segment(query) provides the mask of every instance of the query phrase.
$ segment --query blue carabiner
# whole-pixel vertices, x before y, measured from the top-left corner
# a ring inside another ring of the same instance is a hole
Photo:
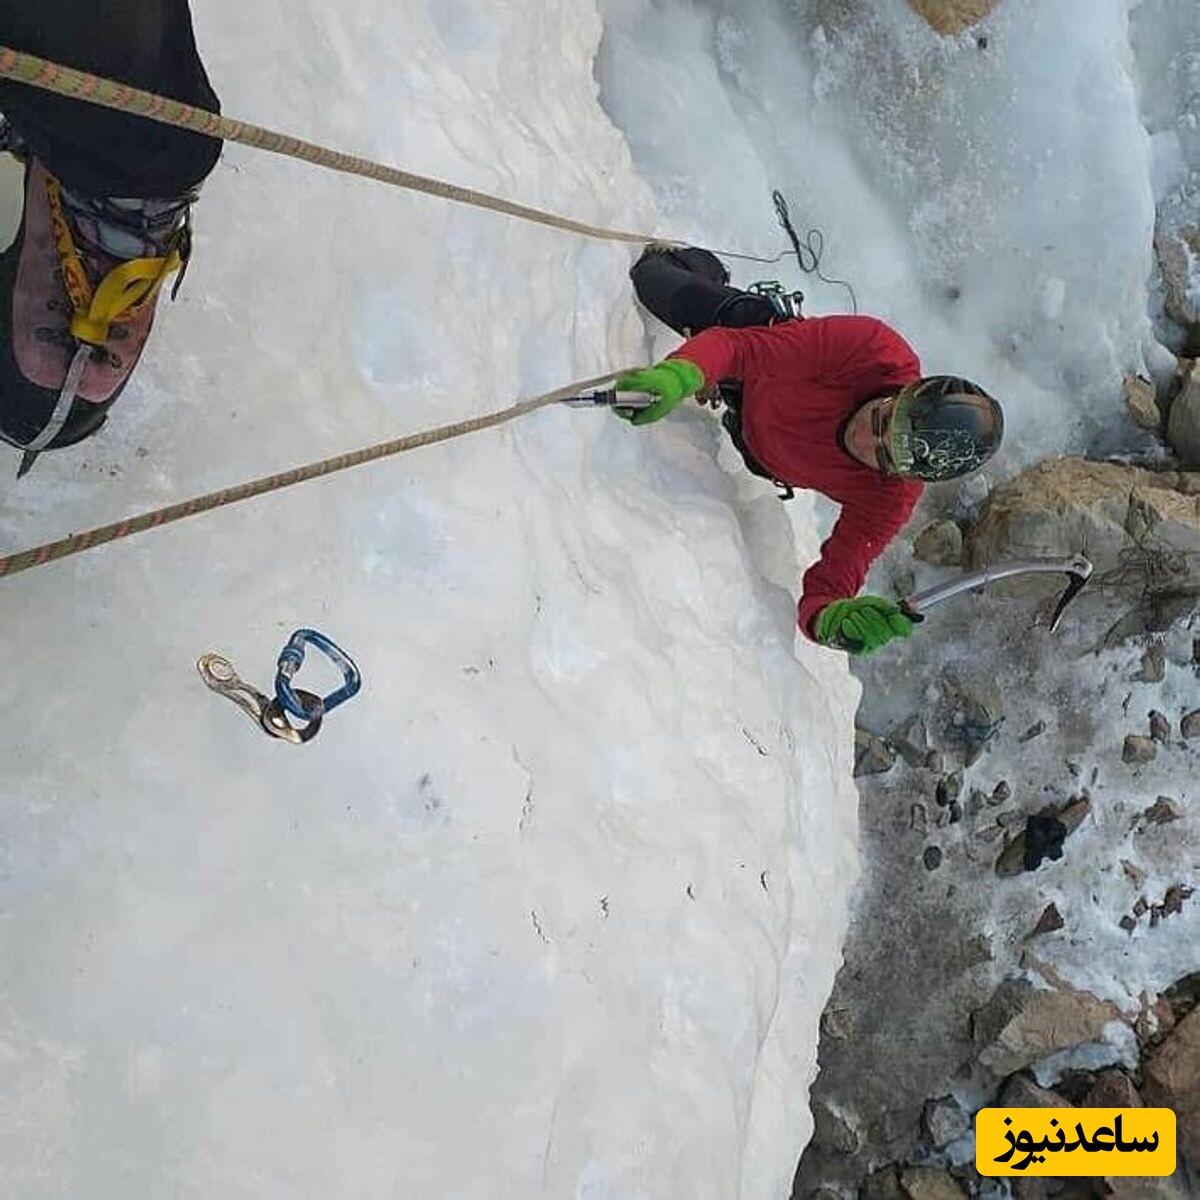
[[[299,720],[312,720],[314,716],[327,714],[358,692],[362,682],[359,670],[349,656],[323,634],[308,628],[295,631],[279,655],[275,687],[276,698],[283,709]],[[323,652],[342,671],[344,682],[342,686],[319,701],[319,713],[314,714],[312,703],[306,708],[290,682],[304,662],[306,644],[311,644]]]

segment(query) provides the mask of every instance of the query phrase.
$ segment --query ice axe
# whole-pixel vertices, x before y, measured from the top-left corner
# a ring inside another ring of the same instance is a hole
[[[1072,557],[1034,560],[1019,560],[995,565],[934,587],[901,600],[900,607],[913,621],[921,621],[929,609],[955,596],[1003,579],[1026,574],[1066,574],[1068,583],[1056,606],[1049,625],[1050,632],[1056,631],[1066,608],[1079,594],[1093,573],[1093,564],[1085,556],[1077,555]]]
[[[658,400],[657,396],[643,392],[618,391],[614,386],[572,396],[561,401],[565,406],[579,408],[621,408],[640,409],[647,408]]]

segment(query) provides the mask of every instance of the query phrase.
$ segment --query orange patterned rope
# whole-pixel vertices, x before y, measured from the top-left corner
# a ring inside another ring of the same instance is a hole
[[[653,241],[681,248],[685,243],[588,224],[439,180],[421,176],[204,110],[146,91],[30,55],[0,45],[0,78],[12,80],[74,99],[142,117],[174,127],[306,161],[328,168],[505,214],[593,238],[642,244]]]
[[[510,421],[607,381],[624,372],[615,372],[579,382],[487,415],[417,433],[299,467],[80,533],[31,549],[0,558],[0,576],[10,575],[178,520],[406,451],[448,440]]]

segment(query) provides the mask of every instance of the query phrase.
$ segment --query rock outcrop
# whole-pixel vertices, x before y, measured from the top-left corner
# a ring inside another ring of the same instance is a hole
[[[983,19],[999,4],[1000,0],[909,0],[910,4],[929,24],[937,32],[944,35],[955,35]]]
[[[973,568],[1014,558],[1059,557],[1084,551],[1096,567],[1094,584],[1140,597],[1200,593],[1200,472],[1151,471],[1123,465],[1067,457],[1048,459],[1026,470],[993,492],[980,521],[968,533],[965,552]],[[1046,584],[1019,582],[1002,585],[1008,589],[1046,588]]]

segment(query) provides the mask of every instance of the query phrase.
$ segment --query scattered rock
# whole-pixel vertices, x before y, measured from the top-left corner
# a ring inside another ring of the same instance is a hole
[[[1046,731],[1046,722],[1039,719],[1036,723],[1029,727],[1018,739],[1018,744],[1026,744],[1038,737]]]
[[[847,1114],[836,1111],[827,1104],[819,1102],[813,1106],[814,1124],[813,1143],[841,1155],[852,1155],[857,1153],[862,1144],[862,1136],[853,1119]]]
[[[848,1038],[853,1030],[849,1011],[844,1009],[826,1008],[822,1014],[820,1023],[822,1032],[832,1039],[839,1040],[844,1040]]]
[[[905,1167],[901,1173],[900,1180],[902,1189],[910,1200],[966,1200],[966,1194],[950,1174],[942,1169],[927,1167]]]
[[[1200,302],[1194,297],[1193,262],[1200,253],[1200,230],[1187,219],[1166,219],[1166,214],[1160,214],[1154,241],[1164,293],[1165,309],[1170,318],[1186,330],[1200,322]]]
[[[936,799],[939,806],[946,807],[957,801],[961,793],[963,785],[963,776],[961,771],[957,771],[940,779],[936,787]]]
[[[1106,1177],[1103,1181],[1106,1200],[1187,1200],[1195,1193],[1181,1190],[1184,1185],[1178,1185],[1170,1178]]]
[[[1045,908],[1034,928],[1028,936],[1033,937],[1056,931],[1064,927],[1065,922],[1055,903],[1050,903]]]
[[[1132,914],[1135,918],[1139,918],[1145,914],[1149,909],[1149,903],[1145,897],[1141,896],[1134,904],[1132,910]]]
[[[923,715],[917,714],[905,720],[890,733],[887,740],[897,750],[907,765],[913,768],[920,768],[926,766],[930,750],[926,725]]]
[[[1086,1108],[1127,1108],[1144,1107],[1144,1103],[1132,1081],[1125,1072],[1115,1068],[1110,1068],[1101,1072],[1080,1106]]]
[[[929,751],[924,764],[926,769],[934,773],[940,774],[944,769],[944,757],[941,751],[934,749]]]
[[[1136,920],[1131,916],[1126,914],[1119,920],[1119,927],[1131,935],[1136,928],[1137,924]]]
[[[1106,1024],[1121,1019],[1117,1006],[1086,993],[1067,989],[1036,990],[1026,980],[1008,980],[1001,984],[984,1006],[971,1014],[971,1036],[979,1048],[978,1061],[998,1075],[1009,1075],[1055,1052],[1098,1040]]]
[[[1183,717],[1181,721],[1181,732],[1183,737],[1188,740],[1195,738],[1200,738],[1200,708],[1190,712]]]
[[[930,845],[925,848],[922,857],[923,863],[927,870],[931,871],[935,870],[941,865],[943,858],[943,851],[936,845]]]
[[[1177,1023],[1192,1012],[1200,1003],[1200,971],[1185,976],[1166,989],[1162,996],[1171,1007]]]
[[[1134,864],[1122,858],[1121,863],[1123,871],[1128,879],[1132,882],[1135,888],[1140,888],[1144,885],[1146,878],[1146,873]]]
[[[995,787],[988,802],[991,806],[998,806],[1007,802],[1012,797],[1012,791],[1011,787],[1007,781],[1001,780]]]
[[[1024,1073],[1013,1075],[1006,1081],[1000,1093],[998,1106],[1009,1108],[1066,1108],[1073,1107],[1068,1099],[1056,1091],[1041,1087]]]
[[[1174,1109],[1177,1116],[1177,1131],[1179,1150],[1194,1165],[1200,1164],[1200,1009],[1194,1009],[1150,1054],[1144,1064],[1142,1094],[1149,1105]]]
[[[967,1134],[971,1127],[970,1117],[953,1097],[948,1095],[928,1100],[923,1108],[921,1120],[922,1132],[927,1142],[935,1149],[941,1149]]]
[[[1165,1036],[1177,1023],[1176,1015],[1168,997],[1161,994],[1151,1001],[1148,993],[1143,992],[1141,999],[1140,1010],[1134,1026],[1135,1034],[1139,1042],[1143,1047],[1155,1039]]]
[[[1183,463],[1189,466],[1200,465],[1200,361],[1193,361],[1181,377],[1180,387],[1171,402],[1167,424],[1167,441]]]
[[[938,33],[944,35],[956,35],[980,21],[995,8],[1000,0],[909,0],[910,6]]]
[[[909,1200],[900,1185],[898,1170],[894,1164],[872,1173],[860,1187],[859,1200]]]
[[[964,808],[967,816],[972,817],[977,815],[984,810],[987,802],[987,798],[984,792],[976,788],[972,788],[968,794]]]
[[[1090,810],[1090,799],[1085,793],[1074,797],[1059,809],[1049,806],[1038,813],[1027,818],[1024,830],[1005,846],[995,865],[995,873],[1003,878],[1037,869],[1046,857],[1055,862],[1062,857],[1064,840],[1080,825]]]
[[[1153,805],[1144,810],[1138,817],[1134,818],[1134,825],[1139,826],[1142,831],[1150,825],[1162,825],[1179,820],[1182,814],[1176,801],[1166,796],[1159,796]]]
[[[853,774],[857,778],[885,773],[893,767],[897,756],[896,752],[886,740],[864,730],[855,729],[855,765]]]
[[[1200,637],[1193,639],[1193,644],[1192,661],[1195,666],[1200,666]]]
[[[948,824],[954,824],[960,822],[963,816],[963,808],[959,801],[956,800],[951,802],[948,811]]]
[[[1177,884],[1167,888],[1162,905],[1163,916],[1182,913],[1184,901],[1191,898],[1195,890],[1185,884]]]
[[[1123,397],[1130,416],[1134,423],[1142,428],[1157,431],[1161,424],[1161,414],[1157,404],[1154,384],[1150,380],[1138,375],[1127,375],[1123,382]]]
[[[956,523],[950,520],[937,520],[924,527],[913,541],[913,554],[919,561],[936,566],[961,566],[963,551],[963,540],[962,531]]]
[[[1171,733],[1171,724],[1167,717],[1158,710],[1152,710],[1149,714],[1149,724],[1151,740],[1164,745],[1169,742]]]
[[[910,829],[914,831],[922,832],[927,832],[929,826],[926,806],[923,803],[917,802],[911,806],[910,813]]]
[[[1165,677],[1165,653],[1163,645],[1159,642],[1155,642],[1143,653],[1139,672],[1134,677],[1134,681],[1146,683],[1161,683]]]
[[[1126,736],[1123,747],[1122,760],[1127,764],[1142,764],[1152,761],[1156,756],[1157,748],[1155,743],[1151,738],[1132,734]]]

